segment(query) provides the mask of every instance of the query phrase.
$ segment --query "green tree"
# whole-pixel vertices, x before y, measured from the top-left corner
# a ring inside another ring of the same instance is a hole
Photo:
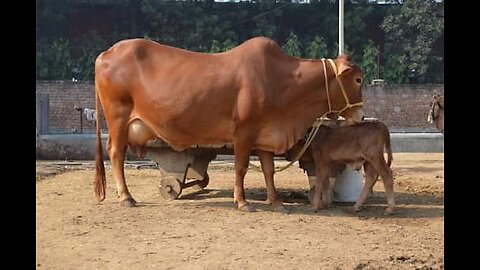
[[[338,2],[333,0],[323,1],[313,1],[304,5],[282,0],[265,0],[222,3],[211,1],[175,1],[153,0],[106,1],[80,1],[60,0],[56,1],[36,0],[36,17],[37,79],[44,79],[70,79],[74,76],[80,79],[87,79],[92,77],[94,59],[104,44],[110,45],[119,40],[144,36],[161,43],[195,51],[223,51],[254,36],[267,36],[281,44],[288,54],[296,56],[335,58],[339,49],[334,42],[338,40]],[[362,63],[368,39],[374,41],[382,53],[380,59],[382,77],[393,83],[408,82],[415,78],[420,82],[443,82],[443,4],[432,0],[406,0],[402,3],[387,5],[378,5],[367,0],[345,2],[345,41],[349,46],[347,50],[356,63]],[[77,29],[83,20],[88,20],[90,10],[109,15],[102,17],[97,30],[101,34],[102,40],[92,34],[81,37],[70,29]],[[68,48],[60,48],[58,43],[60,39],[66,40],[67,34],[69,39]],[[416,77],[407,77],[413,68],[416,72]],[[212,40],[219,41],[212,49]],[[61,50],[59,56],[51,51]],[[102,25],[113,25],[111,29]],[[56,49],[52,44],[57,40]]]
[[[385,65],[384,71],[382,73],[382,77],[388,82],[399,84],[406,83],[407,78],[406,73],[408,66],[406,63],[406,59],[405,55],[401,55],[393,53],[388,55]]]
[[[369,25],[370,21],[375,20],[375,13],[380,13],[381,9],[378,5],[372,4],[365,0],[357,0],[355,5],[346,0],[345,9],[344,28],[345,34],[344,32],[345,43],[348,43],[351,47],[353,51],[361,52],[366,44],[366,40],[372,39],[375,32],[379,28],[372,24]],[[355,55],[358,59],[360,61],[361,55]]]
[[[385,32],[385,50],[390,59],[387,58],[386,69],[393,71],[386,72],[391,76],[394,76],[389,79],[396,83],[405,82],[417,82],[422,83],[426,82],[427,72],[433,68],[433,65],[438,64],[438,57],[444,57],[434,53],[432,45],[439,39],[443,38],[444,24],[444,9],[443,2],[439,3],[433,0],[405,0],[403,4],[391,9],[389,14],[384,20],[382,27]],[[396,64],[405,69],[401,72]]]
[[[81,80],[85,80],[94,81],[94,66],[96,58],[100,53],[108,48],[106,43],[95,31],[91,31],[80,38],[77,43],[78,44],[76,48],[80,56],[78,58],[76,62],[75,68],[73,70],[77,79]]]
[[[378,61],[379,51],[375,43],[371,40],[370,39],[364,48],[362,60],[360,65],[364,73],[364,80],[366,83],[370,83],[374,78],[377,78],[378,66]]]
[[[222,46],[223,44],[223,51],[226,51],[231,49],[235,47],[236,46],[238,45],[230,39],[226,39],[223,43]]]
[[[222,47],[221,43],[217,40],[213,40],[212,43],[212,44],[208,52],[213,53],[217,53],[222,51]]]
[[[315,36],[313,40],[310,42],[308,44],[305,51],[306,53],[306,58],[316,59],[325,58],[327,57],[328,53],[327,49],[327,45],[323,37]]]
[[[68,80],[72,79],[72,69],[74,66],[74,61],[70,53],[70,49],[69,40],[62,38],[53,41],[50,45],[46,46],[38,51],[36,55],[36,75],[37,79],[44,80]]]
[[[232,41],[233,40],[227,39],[222,43],[221,44],[218,40],[214,40],[213,39],[212,44],[208,52],[213,53],[223,52],[231,49],[235,47],[237,45]]]
[[[264,36],[268,37],[273,38],[276,31],[276,28],[274,23],[272,19],[269,20],[269,18],[265,16],[261,16],[259,17],[254,19],[255,24],[256,28],[253,30],[252,35],[255,36]]]
[[[290,34],[286,42],[282,47],[285,53],[291,56],[297,57],[301,57],[302,55],[301,48],[301,44],[297,36],[297,35],[292,32],[290,32]]]
[[[65,34],[66,22],[71,14],[74,12],[71,1],[63,0],[57,0],[53,1],[45,0],[36,0],[36,28],[37,42],[45,40],[51,42],[56,39]]]
[[[222,26],[225,24],[219,22],[220,18],[218,14],[210,14],[211,8],[203,8],[199,3],[191,1],[168,1],[146,0],[141,0],[140,5],[141,23],[142,27],[145,31],[144,35],[150,36],[153,40],[179,47],[196,51],[208,51],[210,46],[209,42],[214,39],[219,40],[225,40],[224,33],[231,35],[231,31],[224,32]]]

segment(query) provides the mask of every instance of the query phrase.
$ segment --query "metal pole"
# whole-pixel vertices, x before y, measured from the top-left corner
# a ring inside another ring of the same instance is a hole
[[[377,57],[377,77],[379,80],[380,76],[380,46],[378,46]]]
[[[344,53],[344,28],[343,24],[344,20],[344,0],[339,0],[339,55]]]
[[[78,111],[80,112],[80,129],[81,127],[80,132],[82,135],[83,131],[83,115],[82,110]]]

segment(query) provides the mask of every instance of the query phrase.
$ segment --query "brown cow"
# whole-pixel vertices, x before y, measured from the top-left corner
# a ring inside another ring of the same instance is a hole
[[[315,163],[315,172],[316,176],[315,191],[312,202],[315,210],[324,208],[330,204],[333,185],[329,180],[337,174],[339,170],[343,169],[341,164],[347,164],[358,171],[363,165],[365,174],[365,180],[362,192],[355,205],[355,210],[360,212],[379,175],[381,175],[385,188],[388,206],[386,210],[387,215],[393,213],[395,204],[394,200],[393,179],[392,173],[390,167],[392,159],[392,154],[390,140],[390,134],[387,127],[382,122],[363,122],[354,125],[339,127],[320,126],[316,136],[301,158],[302,160],[307,161],[313,159]],[[296,155],[305,142],[305,139],[291,149],[290,155]],[[384,147],[388,156],[387,163],[384,158]]]
[[[433,95],[433,100],[430,104],[430,110],[428,115],[427,120],[430,123],[435,123],[436,128],[443,134],[444,134],[444,97],[440,95]]]
[[[176,150],[183,151],[193,145],[206,144],[233,144],[235,160],[234,200],[241,211],[255,211],[254,207],[244,199],[244,177],[247,171],[250,153],[254,148],[259,156],[266,183],[268,200],[277,208],[283,208],[282,202],[277,198],[273,180],[274,169],[273,156],[285,152],[301,138],[316,119],[332,109],[353,123],[360,121],[363,116],[361,87],[363,78],[362,70],[352,63],[348,56],[340,55],[335,59],[317,60],[296,58],[286,55],[274,41],[263,37],[253,38],[226,52],[211,54],[193,52],[164,45],[144,39],[121,40],[96,58],[95,69],[96,107],[103,107],[109,132],[107,148],[112,164],[113,177],[116,181],[118,196],[125,206],[134,206],[135,202],[126,185],[123,166],[127,145],[143,154],[146,142],[159,137]],[[100,137],[100,127],[97,120],[97,142],[95,192],[99,202],[105,198],[105,175]]]

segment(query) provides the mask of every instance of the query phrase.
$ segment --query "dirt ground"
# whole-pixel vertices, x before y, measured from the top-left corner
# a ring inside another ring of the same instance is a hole
[[[181,198],[173,201],[163,201],[158,193],[159,171],[155,168],[131,164],[126,167],[127,184],[139,207],[122,208],[115,197],[115,183],[107,166],[107,198],[102,204],[96,204],[92,183],[94,173],[92,162],[37,162],[36,201],[36,269],[330,269],[444,269],[444,154],[394,153],[393,164],[397,209],[393,216],[385,216],[383,212],[386,206],[382,183],[377,183],[364,211],[359,213],[353,212],[353,203],[335,203],[328,209],[314,214],[304,195],[308,187],[308,179],[297,164],[275,175],[276,185],[291,214],[273,212],[271,206],[265,204],[266,192],[262,173],[249,169],[245,182],[247,199],[257,207],[258,212],[246,213],[237,211],[233,203],[233,163],[229,161],[214,161],[209,166],[210,183],[204,191],[184,190]],[[284,164],[277,161],[276,166]]]

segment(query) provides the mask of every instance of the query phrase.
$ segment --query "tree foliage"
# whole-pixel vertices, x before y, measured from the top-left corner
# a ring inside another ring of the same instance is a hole
[[[397,82],[427,82],[433,74],[429,73],[435,64],[439,64],[444,52],[433,51],[433,44],[441,38],[443,44],[444,20],[444,13],[443,4],[433,0],[405,0],[403,4],[395,7],[385,19],[382,26],[386,36],[385,43],[389,53],[389,57],[397,61],[387,60],[386,70],[390,81]]]
[[[235,47],[236,45],[232,40],[228,39],[227,39],[222,43],[217,40],[213,40],[212,43],[212,44],[208,52],[213,53],[223,52],[231,49]]]
[[[305,52],[305,57],[308,58],[313,59],[328,58],[329,52],[328,54],[327,45],[324,38],[323,37],[315,36],[314,39],[307,44]]]
[[[75,77],[80,80],[88,80],[94,77],[94,69],[90,67],[94,67],[96,57],[106,48],[106,43],[94,30],[82,36],[77,46],[78,55],[80,55],[77,60],[74,72]]]
[[[300,47],[301,45],[299,40],[297,36],[292,31],[286,41],[286,42],[282,47],[285,53],[291,56],[297,57],[301,57],[302,55],[301,49]]]
[[[63,38],[58,38],[60,39],[55,40],[47,47],[42,51],[37,51],[36,58],[36,67],[37,77],[43,78],[48,80],[65,79],[70,79],[72,75],[72,69],[74,65],[74,60],[70,54],[70,50],[69,41]]]
[[[365,47],[364,46],[362,61],[360,65],[363,70],[364,74],[364,79],[367,83],[370,82],[374,79],[379,77],[377,73],[379,67],[378,65],[378,61],[379,51],[375,43],[371,40],[369,40]]]
[[[309,58],[336,58],[338,50],[338,1],[312,1],[308,4],[295,4],[289,1],[260,0],[247,2],[181,1],[153,0],[113,1],[101,1],[101,3],[65,0],[50,1],[46,0],[37,0],[37,22],[36,26],[37,46],[37,80],[66,79],[93,80],[94,60],[99,53],[121,39],[143,37],[169,45],[200,52],[220,52],[228,50],[254,36],[267,36],[276,41],[288,55]],[[365,71],[367,83],[376,77],[379,68],[381,77],[391,83],[420,82],[443,83],[443,4],[432,0],[405,0],[404,4],[384,5],[373,4],[366,0],[345,2],[345,50]],[[91,19],[89,12],[94,10],[103,15],[87,28],[82,23]]]

